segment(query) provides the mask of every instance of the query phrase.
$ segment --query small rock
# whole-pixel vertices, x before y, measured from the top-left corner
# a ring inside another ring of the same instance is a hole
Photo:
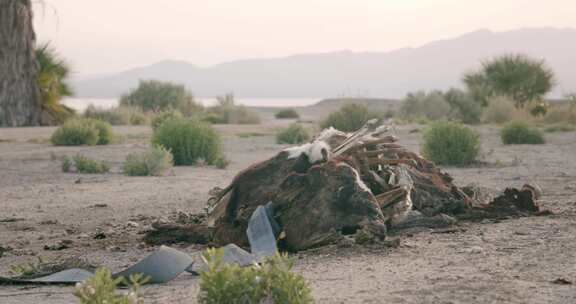
[[[91,208],[106,208],[109,206],[106,204],[95,204],[91,206],[89,207]]]
[[[473,246],[469,248],[465,251],[471,254],[480,254],[484,252],[484,248],[483,248],[479,246]]]
[[[564,285],[572,285],[573,283],[573,282],[568,280],[564,278],[558,278],[551,282],[551,283],[555,284]]]
[[[118,246],[111,246],[107,248],[109,251],[114,252],[125,252],[126,250]]]
[[[45,220],[38,223],[41,225],[55,225],[59,223],[57,220]]]
[[[74,242],[71,240],[65,239],[67,240],[61,240],[54,244],[50,245],[46,245],[44,246],[44,250],[50,250],[57,251],[66,249],[70,248],[70,245]]]
[[[105,233],[103,232],[99,232],[95,234],[93,238],[94,239],[105,239],[107,237]]]
[[[10,223],[22,221],[26,220],[23,218],[9,217],[7,218],[2,218],[0,219],[0,223]]]
[[[140,225],[136,222],[132,221],[128,221],[126,224],[126,227],[135,228],[139,227]]]

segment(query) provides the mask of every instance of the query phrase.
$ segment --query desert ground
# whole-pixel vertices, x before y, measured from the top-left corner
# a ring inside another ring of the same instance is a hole
[[[443,168],[455,178],[457,185],[476,184],[496,189],[528,183],[538,184],[543,192],[540,205],[552,211],[553,215],[460,224],[450,231],[425,229],[400,233],[399,247],[329,246],[296,254],[295,269],[310,282],[316,303],[576,303],[576,277],[576,136],[574,132],[546,134],[547,145],[501,145],[497,126],[478,126],[482,141],[482,163],[468,168]],[[0,129],[0,247],[8,249],[0,258],[0,275],[9,275],[10,265],[34,261],[38,255],[48,259],[79,256],[94,264],[108,267],[115,271],[135,263],[156,249],[141,242],[142,234],[156,220],[179,212],[201,212],[207,200],[210,188],[226,186],[239,170],[273,155],[287,146],[275,144],[274,130],[290,122],[266,119],[263,124],[255,126],[215,126],[222,135],[225,153],[232,163],[226,170],[207,166],[176,167],[165,177],[129,177],[121,175],[121,165],[128,153],[146,149],[151,132],[148,126],[115,127],[114,131],[123,139],[109,146],[56,147],[49,144],[48,139],[54,129],[49,127]],[[0,303],[74,303],[73,287],[0,286]],[[145,286],[142,290],[146,303],[195,303],[198,290],[198,277],[184,274],[168,284]],[[107,162],[113,167],[110,173],[93,175],[62,172],[60,158],[65,155],[72,156],[79,153]],[[402,144],[418,152],[423,126],[403,125],[394,128]],[[195,255],[202,251],[202,246],[181,244],[173,247]],[[65,240],[71,241],[68,249],[46,251],[43,246],[51,246]],[[93,239],[99,231],[107,236],[103,239]],[[565,284],[558,284],[557,278],[565,280]]]

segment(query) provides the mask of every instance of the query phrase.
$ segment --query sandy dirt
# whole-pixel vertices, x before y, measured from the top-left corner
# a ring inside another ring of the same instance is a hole
[[[504,146],[500,143],[496,127],[484,126],[476,128],[481,132],[484,164],[468,168],[445,168],[461,186],[472,183],[497,189],[529,182],[539,184],[543,191],[542,206],[553,211],[555,215],[461,224],[455,233],[426,230],[401,235],[401,245],[397,248],[339,247],[335,245],[296,254],[296,271],[303,274],[311,283],[316,303],[576,303],[576,285],[554,284],[554,280],[561,278],[576,283],[576,132],[547,134],[547,144],[535,146]],[[115,127],[115,133],[122,135],[123,141],[112,145],[92,147],[54,147],[46,142],[54,128],[0,129],[0,246],[12,248],[0,258],[0,275],[7,275],[11,265],[35,260],[38,255],[48,259],[77,256],[118,271],[142,258],[155,249],[141,243],[142,234],[156,218],[168,216],[178,211],[200,212],[204,206],[211,188],[226,186],[238,171],[253,163],[271,157],[285,146],[275,144],[274,129],[287,122],[268,121],[259,126],[216,126],[223,135],[225,153],[233,163],[225,170],[208,167],[176,167],[165,177],[126,177],[121,174],[121,164],[128,153],[146,150],[151,132],[148,127]],[[0,286],[0,303],[75,303],[71,287],[34,287]],[[174,282],[142,288],[146,303],[195,303],[199,279],[184,273]],[[106,161],[112,166],[112,173],[101,175],[62,173],[59,159],[65,155],[72,156],[78,153]],[[413,130],[419,126],[401,126],[395,131],[404,145],[418,152],[422,134]],[[58,251],[43,249],[62,240],[71,240],[70,248]],[[197,255],[202,247],[181,245],[175,248]],[[98,240],[92,237],[101,231],[108,237]]]

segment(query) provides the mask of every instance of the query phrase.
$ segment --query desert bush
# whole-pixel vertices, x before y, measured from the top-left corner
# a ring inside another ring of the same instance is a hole
[[[284,109],[279,111],[275,113],[275,118],[280,119],[297,119],[300,117],[298,113],[296,110],[289,108],[291,109]]]
[[[163,122],[154,132],[152,138],[152,145],[160,145],[169,150],[173,154],[174,165],[191,165],[202,159],[208,164],[212,165],[215,161],[221,157],[220,138],[214,129],[207,123],[194,119],[190,120],[180,119],[173,119]]]
[[[106,122],[98,120],[92,120],[85,122],[88,124],[92,124],[98,131],[98,138],[97,145],[106,145],[112,142],[113,137],[113,133],[112,128],[110,124]]]
[[[99,120],[82,118],[80,119],[72,119],[67,121],[52,134],[51,141],[54,145],[70,146],[81,145],[105,145],[111,142],[113,135],[111,126],[107,123]]]
[[[484,111],[482,120],[486,123],[493,123],[500,124],[508,122],[512,119],[515,109],[514,102],[510,99],[504,96],[497,96],[488,99],[488,105]]]
[[[116,110],[117,108],[106,109],[97,107],[91,104],[84,110],[83,116],[86,118],[96,119],[108,122],[112,125],[130,125],[130,118],[124,112]]]
[[[359,129],[369,120],[375,118],[380,118],[380,112],[374,112],[369,110],[365,105],[361,104],[350,103],[343,106],[337,111],[330,113],[320,124],[321,128],[335,127],[334,128],[344,132],[351,132]]]
[[[308,129],[307,129],[300,124],[294,123],[289,126],[289,127],[279,131],[276,136],[276,140],[278,144],[298,144],[306,142],[311,139],[311,135]]]
[[[242,105],[236,105],[233,94],[229,94],[217,97],[218,104],[208,109],[206,114],[203,119],[204,120],[216,124],[260,124],[260,118],[258,113]]]
[[[223,157],[219,157],[214,163],[215,167],[219,169],[224,169],[228,167],[230,163],[230,162],[227,158]]]
[[[62,160],[62,172],[67,173],[71,171],[72,166],[72,162],[70,158],[66,156],[64,156]]]
[[[154,130],[155,130],[165,121],[169,119],[182,119],[183,115],[178,111],[177,110],[169,109],[156,114],[152,120],[151,125],[153,129]]]
[[[128,106],[121,106],[108,109],[99,108],[91,104],[85,109],[83,116],[86,118],[91,118],[101,120],[109,123],[112,125],[143,125],[149,123],[149,118],[147,114],[143,112],[140,108],[136,107]]]
[[[507,124],[502,128],[500,133],[503,144],[543,144],[545,141],[542,133],[539,129],[535,128],[524,122],[520,122],[516,121]]]
[[[219,249],[209,249],[202,255],[209,268],[200,274],[200,292],[198,296],[199,303],[206,304],[277,303],[295,303],[304,304],[313,302],[310,288],[302,276],[292,272],[293,263],[286,255],[277,255],[261,265],[256,265],[245,267],[241,267],[235,264],[227,264],[222,261],[223,251]]]
[[[422,148],[422,154],[430,160],[438,164],[445,165],[457,165],[455,166],[467,165],[475,161],[480,149],[480,144],[479,135],[471,129],[458,123],[442,121],[434,123],[424,132],[423,136],[424,142]]]
[[[51,139],[52,144],[57,145],[69,146],[80,145],[94,145],[98,143],[99,135],[99,130],[95,128],[93,124],[89,124],[86,120],[78,119],[69,120],[60,127],[52,134]]]
[[[192,94],[186,89],[184,85],[180,85],[169,82],[165,82],[154,80],[140,80],[138,87],[132,90],[127,94],[123,95],[120,99],[120,106],[133,106],[141,108],[144,111],[151,111],[156,112],[171,109],[176,109],[186,116],[190,116],[202,111],[202,106],[195,102]]]
[[[161,176],[173,166],[173,158],[171,152],[160,146],[153,146],[145,152],[137,153],[130,153],[126,158],[123,168],[124,174],[130,176]]]
[[[450,112],[450,105],[446,100],[442,92],[438,91],[433,91],[428,93],[424,91],[419,91],[415,93],[408,93],[402,102],[400,109],[400,116],[405,119],[411,120],[423,117],[431,120],[435,120],[447,118]]]
[[[560,132],[569,132],[576,131],[576,125],[574,125],[566,123],[559,123],[561,124],[557,124],[545,127],[544,131],[549,133]]]
[[[76,172],[79,173],[96,174],[100,174],[109,172],[110,168],[108,165],[103,162],[92,159],[80,154],[78,154],[72,158]]]
[[[563,123],[576,125],[576,107],[569,105],[556,105],[550,107],[544,117],[544,122],[549,123],[555,124],[559,123]]]
[[[536,100],[541,100],[545,94],[549,92],[555,84],[553,71],[547,66],[544,60],[531,58],[522,54],[508,54],[484,61],[480,70],[475,72],[469,73],[464,76],[463,81],[471,92],[480,92],[488,97],[500,95],[504,95],[508,96],[513,100],[516,107],[521,108],[529,102]]]
[[[104,268],[98,269],[93,277],[83,282],[76,285],[74,295],[78,300],[80,304],[101,304],[105,303],[110,304],[144,304],[144,299],[139,293],[140,285],[145,283],[147,279],[142,277],[141,275],[133,275],[127,280],[122,277],[114,279],[110,271]],[[117,288],[120,284],[130,286],[130,290],[125,294],[116,294]]]
[[[482,109],[480,102],[476,101],[470,93],[461,90],[455,89],[450,89],[443,95],[445,100],[449,104],[450,108],[448,115],[448,118],[459,121],[466,124],[477,124],[481,121]]]

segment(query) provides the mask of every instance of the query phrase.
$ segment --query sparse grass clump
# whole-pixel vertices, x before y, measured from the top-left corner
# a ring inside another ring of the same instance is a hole
[[[139,287],[148,280],[140,275],[133,275],[127,280],[121,277],[114,279],[110,271],[104,268],[100,268],[96,272],[94,276],[88,280],[82,283],[78,283],[75,288],[74,296],[77,298],[80,304],[144,304],[144,299],[139,293]],[[118,294],[116,293],[118,285],[126,285],[130,286],[130,290],[124,294]]]
[[[162,146],[169,150],[172,154],[175,165],[192,165],[201,159],[211,166],[221,157],[220,138],[214,129],[207,123],[197,120],[171,119],[162,123],[154,132],[152,139],[152,144]]]
[[[576,101],[573,105],[559,105],[551,106],[544,117],[544,122],[553,124],[564,123],[569,124],[576,125]]]
[[[219,157],[214,163],[215,167],[219,169],[224,169],[228,167],[230,163],[230,162],[227,158],[223,157]]]
[[[173,158],[171,153],[161,146],[153,146],[148,151],[140,153],[132,153],[128,155],[124,164],[123,169],[124,174],[130,176],[161,176],[173,166]]]
[[[483,116],[483,122],[488,123],[502,124],[510,121],[513,117],[513,115],[516,109],[512,100],[504,96],[496,96],[487,99],[488,104],[484,111]]]
[[[308,129],[307,129],[300,124],[294,123],[289,126],[289,127],[282,130],[277,133],[276,140],[278,144],[298,144],[306,142],[311,139],[311,135]]]
[[[207,110],[207,114],[204,116],[203,120],[216,124],[259,124],[261,121],[258,113],[242,105],[236,105],[233,94],[228,94],[224,96],[217,97],[218,105],[212,107]]]
[[[77,258],[69,258],[57,260],[47,260],[38,255],[37,261],[11,265],[9,271],[16,279],[31,279],[40,277],[73,268],[93,269],[96,268],[85,260]]]
[[[62,161],[62,171],[66,173],[71,172],[83,173],[92,174],[100,174],[109,172],[110,168],[107,164],[96,160],[91,159],[83,155],[79,154],[71,158],[65,156]],[[74,170],[72,167],[73,164]]]
[[[475,161],[480,149],[480,144],[479,135],[473,130],[459,123],[442,121],[434,123],[424,132],[423,136],[424,142],[422,148],[422,152],[425,157],[434,162],[441,165],[453,165],[460,166],[470,164]]]
[[[51,141],[54,145],[66,146],[89,145],[105,145],[111,142],[113,135],[111,126],[107,123],[99,120],[93,119],[79,118],[81,119],[72,119],[67,121],[52,134]]]
[[[156,114],[152,120],[151,125],[153,129],[154,130],[155,130],[165,121],[169,119],[182,119],[183,115],[178,111],[177,110],[169,109]]]
[[[561,124],[550,125],[552,126],[547,126],[544,130],[544,131],[549,133],[562,132],[571,132],[576,131],[576,125],[574,125],[566,123],[559,123]]]
[[[275,113],[275,118],[280,119],[296,119],[300,118],[299,114],[296,111],[296,110],[289,108],[291,109],[284,109],[279,111]]]
[[[524,122],[511,122],[503,127],[500,134],[503,144],[544,144],[545,142],[543,135],[541,131],[535,127],[531,126]]]
[[[449,104],[441,91],[433,91],[431,92],[419,91],[414,93],[408,93],[402,102],[400,109],[400,114],[402,118],[409,120],[414,120],[420,118],[424,118],[430,120],[435,120],[447,118],[450,111],[450,104]]]
[[[335,112],[330,113],[328,117],[323,120],[320,124],[321,128],[324,129],[330,127],[334,127],[334,128],[344,132],[352,132],[359,129],[369,120],[375,118],[380,118],[381,113],[371,112],[365,105],[351,103],[345,105]]]
[[[89,105],[86,109],[83,115],[86,118],[91,118],[101,120],[109,123],[112,125],[146,125],[149,121],[149,116],[144,112],[140,108],[131,106],[121,106],[108,109],[100,108],[96,107],[93,105]]]
[[[294,303],[303,304],[312,303],[311,289],[303,277],[292,272],[293,262],[284,255],[277,255],[261,265],[256,265],[245,267],[241,267],[235,264],[226,264],[222,262],[223,251],[219,249],[208,249],[203,257],[208,265],[208,269],[200,274],[200,292],[198,298],[200,304],[238,304],[249,303],[253,304],[264,303]]]

